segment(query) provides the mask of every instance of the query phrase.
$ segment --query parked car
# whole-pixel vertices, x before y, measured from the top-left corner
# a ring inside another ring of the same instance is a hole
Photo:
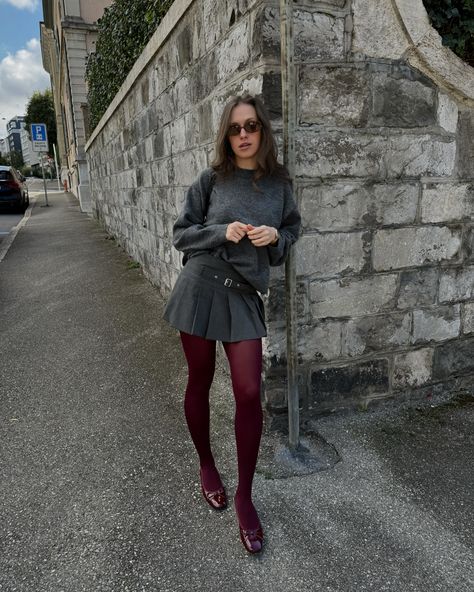
[[[24,177],[12,167],[8,166],[0,166],[0,206],[6,205],[15,207],[19,211],[24,212],[29,204],[29,198],[28,189]]]

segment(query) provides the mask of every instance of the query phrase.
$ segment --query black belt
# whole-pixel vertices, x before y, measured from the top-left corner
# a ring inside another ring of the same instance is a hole
[[[247,293],[256,293],[256,289],[248,283],[228,277],[224,271],[204,267],[198,272],[199,276],[211,281],[216,284],[231,289],[235,289]]]

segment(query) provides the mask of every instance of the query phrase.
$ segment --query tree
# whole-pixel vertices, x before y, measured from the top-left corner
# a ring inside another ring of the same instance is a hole
[[[3,156],[0,156],[0,165],[7,166],[11,166],[18,169],[24,165],[23,157],[21,152],[13,150]]]
[[[17,151],[15,150],[10,152],[10,154],[11,166],[15,168],[16,169],[18,169],[24,165],[23,157],[21,151]]]
[[[56,121],[52,91],[48,89],[43,92],[35,91],[29,100],[27,107],[27,112],[25,118],[26,130],[30,138],[30,134],[31,124],[36,123],[42,123],[46,124],[48,137],[48,154],[52,156],[53,152],[52,145],[57,143]]]

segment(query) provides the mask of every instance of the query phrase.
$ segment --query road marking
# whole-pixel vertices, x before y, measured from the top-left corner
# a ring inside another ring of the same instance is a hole
[[[9,236],[5,240],[0,243],[0,263],[2,262],[6,255],[9,249],[20,229],[26,224],[31,215],[32,210],[38,197],[34,197],[30,200],[30,204],[20,222],[15,226],[12,229]]]

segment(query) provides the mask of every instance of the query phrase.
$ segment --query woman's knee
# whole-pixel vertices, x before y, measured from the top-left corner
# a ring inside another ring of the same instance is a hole
[[[237,405],[245,405],[252,406],[261,404],[261,393],[260,382],[248,382],[244,383],[238,383],[233,385],[234,394]]]

